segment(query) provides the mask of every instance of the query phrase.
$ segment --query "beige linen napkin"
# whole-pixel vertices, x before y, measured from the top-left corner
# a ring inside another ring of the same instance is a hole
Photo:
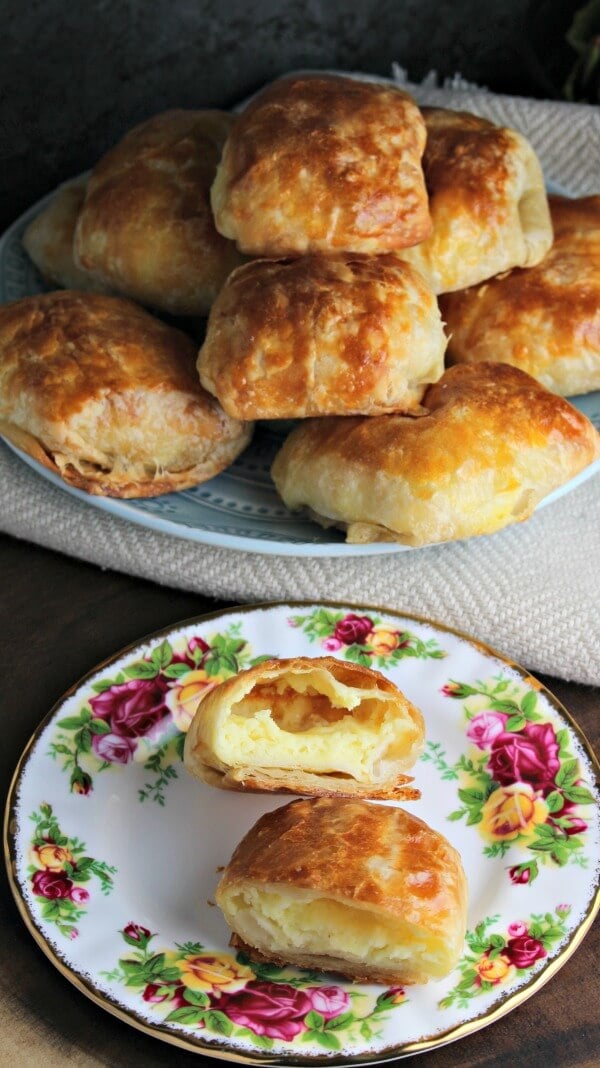
[[[355,558],[307,558],[281,557],[214,548],[147,530],[79,501],[42,479],[2,445],[0,452],[0,529],[10,534],[100,565],[169,585],[232,600],[335,599],[374,604],[428,617],[472,634],[533,670],[580,682],[600,685],[600,476],[596,476],[572,492],[537,512],[531,520],[492,536],[401,553]],[[534,144],[547,176],[577,196],[600,191],[600,112],[592,107],[501,96],[468,87],[448,89],[407,85],[419,102],[468,110],[521,130]],[[402,72],[397,68],[394,76],[402,82]]]

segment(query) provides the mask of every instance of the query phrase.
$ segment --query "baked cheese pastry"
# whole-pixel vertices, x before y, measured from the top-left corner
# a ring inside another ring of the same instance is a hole
[[[26,298],[0,307],[0,433],[69,484],[93,494],[120,497],[147,497],[187,488],[212,477],[231,463],[249,441],[253,425],[231,420],[199,384],[195,370],[195,346],[190,337],[156,319],[136,305],[121,298],[65,290]]]
[[[84,200],[87,180],[83,178],[60,186],[50,201],[26,228],[22,240],[24,248],[45,281],[51,285],[91,292],[108,292],[110,288],[89,273],[75,265],[73,253],[73,238],[78,215]]]
[[[394,252],[377,256],[314,254],[294,260],[255,260],[237,269],[228,278],[211,310],[205,341],[197,363],[203,387],[216,396],[229,415],[242,419],[280,419],[320,415],[369,414],[417,408],[427,385],[443,374],[446,340],[435,296],[412,267],[402,262]]]
[[[445,838],[420,819],[399,808],[354,799],[322,798],[296,800],[263,816],[240,842],[223,874],[215,898],[234,934],[230,943],[254,960],[338,973],[353,980],[395,984],[423,983],[445,977],[455,966],[464,948],[467,907],[467,883],[459,854]]]
[[[393,86],[368,83],[341,76],[305,75],[281,78],[257,95],[239,116],[225,144],[211,195],[218,232],[236,241],[241,251],[257,256],[294,256],[316,251],[384,252],[415,244],[429,235],[431,227],[421,161],[425,140],[425,126],[418,107],[406,93]]]
[[[534,265],[542,259],[552,243],[552,228],[542,172],[537,156],[528,141],[519,133],[470,114],[437,108],[422,108],[428,134],[423,163],[433,227],[432,234],[416,247],[405,252],[404,257],[422,273],[437,294],[465,288],[508,269]]]
[[[551,195],[549,199],[555,238],[551,249],[537,266],[513,270],[478,286],[441,297],[440,303],[451,337],[448,353],[452,362],[475,362],[493,360],[509,363],[527,372],[552,391],[567,396],[600,389],[600,195],[574,199]]]
[[[414,765],[423,748],[425,729],[422,715],[388,679],[373,669],[331,657],[267,660],[220,683],[201,700],[185,740],[184,761],[189,772],[212,785],[234,790],[283,791],[305,794],[363,796],[381,798],[415,798],[419,792],[405,785],[412,780],[403,773]]]
[[[577,474],[600,455],[600,437],[589,419],[563,399],[549,392],[527,374],[506,364],[456,364],[428,389],[422,401],[427,413],[418,417],[396,415],[308,420],[298,425],[287,438],[273,463],[272,476],[279,494],[289,509],[306,509],[322,525],[343,527],[349,542],[393,541],[411,545],[423,545],[493,532],[529,517],[542,498]]]
[[[123,139],[96,164],[89,179],[85,200],[77,220],[74,241],[75,262],[113,290],[157,310],[180,316],[205,315],[229,272],[243,261],[234,246],[215,230],[209,196],[223,144],[233,121],[229,114],[219,111],[172,110],[159,114],[131,130]]]

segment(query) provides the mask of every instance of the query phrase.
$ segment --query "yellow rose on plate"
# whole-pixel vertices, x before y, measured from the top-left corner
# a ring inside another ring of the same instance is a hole
[[[182,981],[187,988],[207,993],[216,992],[232,992],[241,988],[250,980],[254,979],[254,973],[248,968],[237,963],[231,955],[195,954],[177,962],[182,975]]]
[[[487,799],[482,810],[482,820],[479,826],[484,836],[497,840],[511,840],[519,836],[532,837],[535,825],[545,822],[549,811],[543,799],[537,797],[532,786],[527,783],[515,783],[496,789]]]
[[[35,864],[39,867],[46,870],[56,872],[64,870],[64,863],[73,864],[73,856],[69,850],[64,847],[51,843],[40,846],[33,847],[33,859]]]
[[[387,656],[399,646],[399,637],[397,632],[384,628],[375,628],[368,637],[367,646],[378,656]]]
[[[482,980],[496,984],[503,982],[514,969],[507,958],[501,954],[492,959],[485,955],[474,965],[475,969]]]
[[[205,670],[197,669],[188,672],[181,676],[170,689],[165,699],[167,706],[170,710],[176,727],[186,734],[194,716],[201,698],[207,692],[223,681],[222,677],[218,675],[209,675]]]

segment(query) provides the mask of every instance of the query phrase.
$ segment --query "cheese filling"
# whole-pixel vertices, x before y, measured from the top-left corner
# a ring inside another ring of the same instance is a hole
[[[287,955],[291,960],[312,955],[317,960],[326,957],[382,968],[401,965],[409,982],[412,976],[422,976],[424,971],[434,979],[447,974],[450,946],[446,952],[442,938],[395,917],[375,917],[372,911],[357,905],[317,896],[310,891],[287,888],[285,896],[277,890],[250,885],[242,889],[228,891],[218,896],[218,902],[228,923],[245,942],[261,951]]]
[[[411,766],[416,756],[417,728],[407,714],[401,714],[395,701],[388,695],[376,689],[361,690],[341,684],[324,671],[313,671],[300,676],[284,675],[272,682],[257,685],[245,696],[233,704],[219,724],[212,740],[213,753],[222,768],[257,766],[264,768],[299,769],[306,772],[347,775],[360,782],[384,781],[401,767]]]

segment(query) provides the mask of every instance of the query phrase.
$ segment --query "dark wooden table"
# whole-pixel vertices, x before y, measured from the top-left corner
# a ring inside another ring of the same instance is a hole
[[[4,729],[0,760],[4,798],[17,760],[35,727],[71,683],[121,647],[154,630],[225,605],[205,597],[170,589],[93,567],[10,538],[0,537],[0,571],[2,578],[0,629],[3,639],[2,723]],[[219,1063],[146,1036],[94,1005],[57,972],[34,942],[20,918],[5,878],[0,903],[0,1065],[30,1068],[111,1065],[150,1068]],[[449,1068],[454,1065],[499,1068],[511,1063],[524,1068],[596,1067],[600,1062],[600,988],[598,980],[600,944],[598,923],[560,972],[532,999],[491,1026],[453,1044],[418,1056],[423,1068]],[[598,691],[545,677],[544,683],[562,700],[597,749],[598,735]]]

